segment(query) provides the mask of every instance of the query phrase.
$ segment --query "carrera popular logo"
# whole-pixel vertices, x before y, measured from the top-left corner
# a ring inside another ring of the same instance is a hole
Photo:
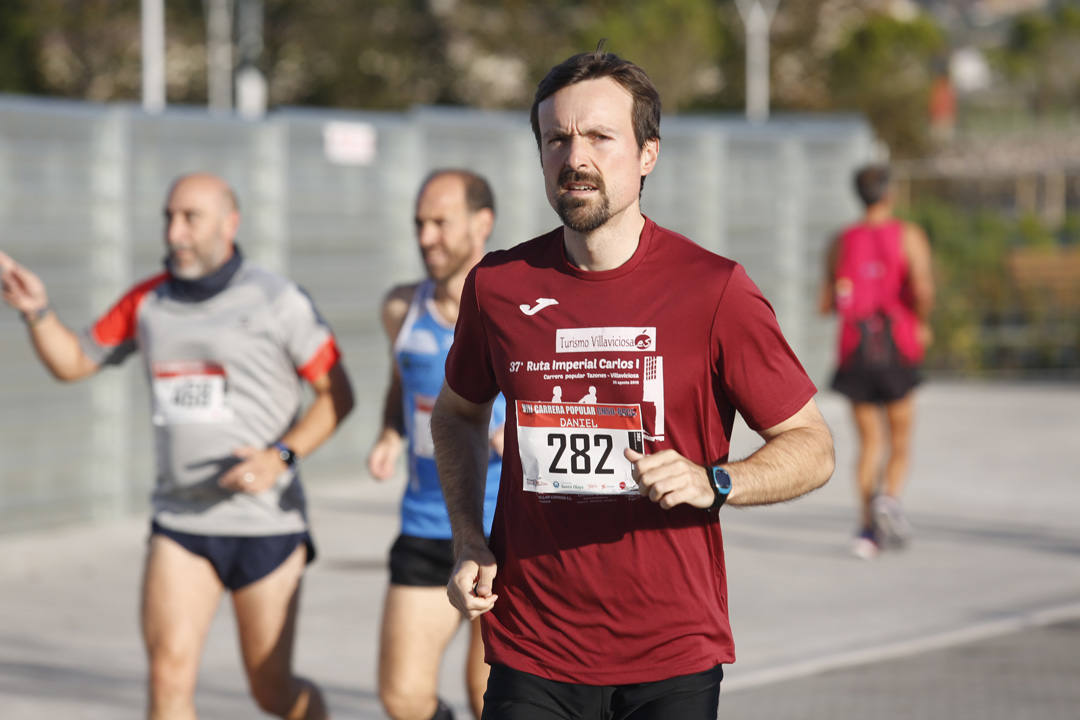
[[[598,352],[654,351],[656,347],[656,327],[601,327],[599,328],[567,328],[556,330],[556,353]]]

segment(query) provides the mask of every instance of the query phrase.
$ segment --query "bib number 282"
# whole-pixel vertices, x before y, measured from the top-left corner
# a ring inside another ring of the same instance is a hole
[[[596,434],[574,433],[568,436],[560,433],[548,433],[547,444],[557,448],[548,469],[552,474],[582,474],[615,475],[615,469],[607,464],[613,448],[613,438],[606,434]],[[601,451],[600,456],[594,467],[590,450]]]
[[[637,487],[632,475],[632,467],[623,454],[628,447],[641,451],[642,433],[640,410],[638,405],[538,403],[516,402],[518,448],[523,470],[523,489],[528,492],[570,494],[611,495],[636,493]]]

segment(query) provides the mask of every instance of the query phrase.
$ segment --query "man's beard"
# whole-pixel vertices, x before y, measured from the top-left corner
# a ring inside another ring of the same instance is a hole
[[[564,193],[558,194],[556,202],[556,211],[565,226],[579,233],[589,233],[604,225],[611,217],[609,200],[606,194],[604,183],[601,176],[566,169],[559,175],[559,185],[560,189],[568,183],[579,182],[594,186],[598,196],[597,201],[590,203],[587,198],[576,198]]]
[[[471,268],[472,264],[470,261],[472,258],[469,254],[450,251],[442,264],[433,266],[429,263],[426,257],[421,252],[421,259],[425,266],[426,272],[429,278],[438,282],[442,282]]]
[[[174,255],[171,252],[167,257],[167,264],[169,271],[173,276],[182,280],[196,280],[208,274],[208,272],[199,258],[187,265],[180,265],[176,260]]]

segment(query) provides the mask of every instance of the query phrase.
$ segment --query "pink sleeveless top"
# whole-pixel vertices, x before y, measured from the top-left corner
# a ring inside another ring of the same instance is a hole
[[[913,364],[922,360],[923,350],[918,338],[918,321],[914,309],[914,301],[909,282],[909,266],[903,251],[903,223],[897,219],[879,224],[858,223],[846,229],[840,238],[835,273],[835,303],[841,322],[839,353],[841,365],[854,351],[859,343],[858,322],[880,312],[890,318],[893,338],[897,348],[904,359]]]

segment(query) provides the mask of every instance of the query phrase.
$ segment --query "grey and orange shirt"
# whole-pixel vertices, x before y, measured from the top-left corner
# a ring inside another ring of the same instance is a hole
[[[100,364],[118,364],[138,349],[141,353],[150,388],[157,474],[152,500],[154,519],[165,528],[196,534],[255,536],[299,532],[307,528],[304,494],[296,472],[285,471],[270,490],[256,494],[226,491],[217,484],[221,475],[239,460],[232,454],[240,446],[266,447],[281,438],[298,419],[303,395],[300,379],[317,380],[338,361],[340,354],[333,335],[307,295],[294,282],[243,261],[222,290],[197,303],[182,297],[166,272],[135,285],[114,306],[79,336],[87,356]]]

